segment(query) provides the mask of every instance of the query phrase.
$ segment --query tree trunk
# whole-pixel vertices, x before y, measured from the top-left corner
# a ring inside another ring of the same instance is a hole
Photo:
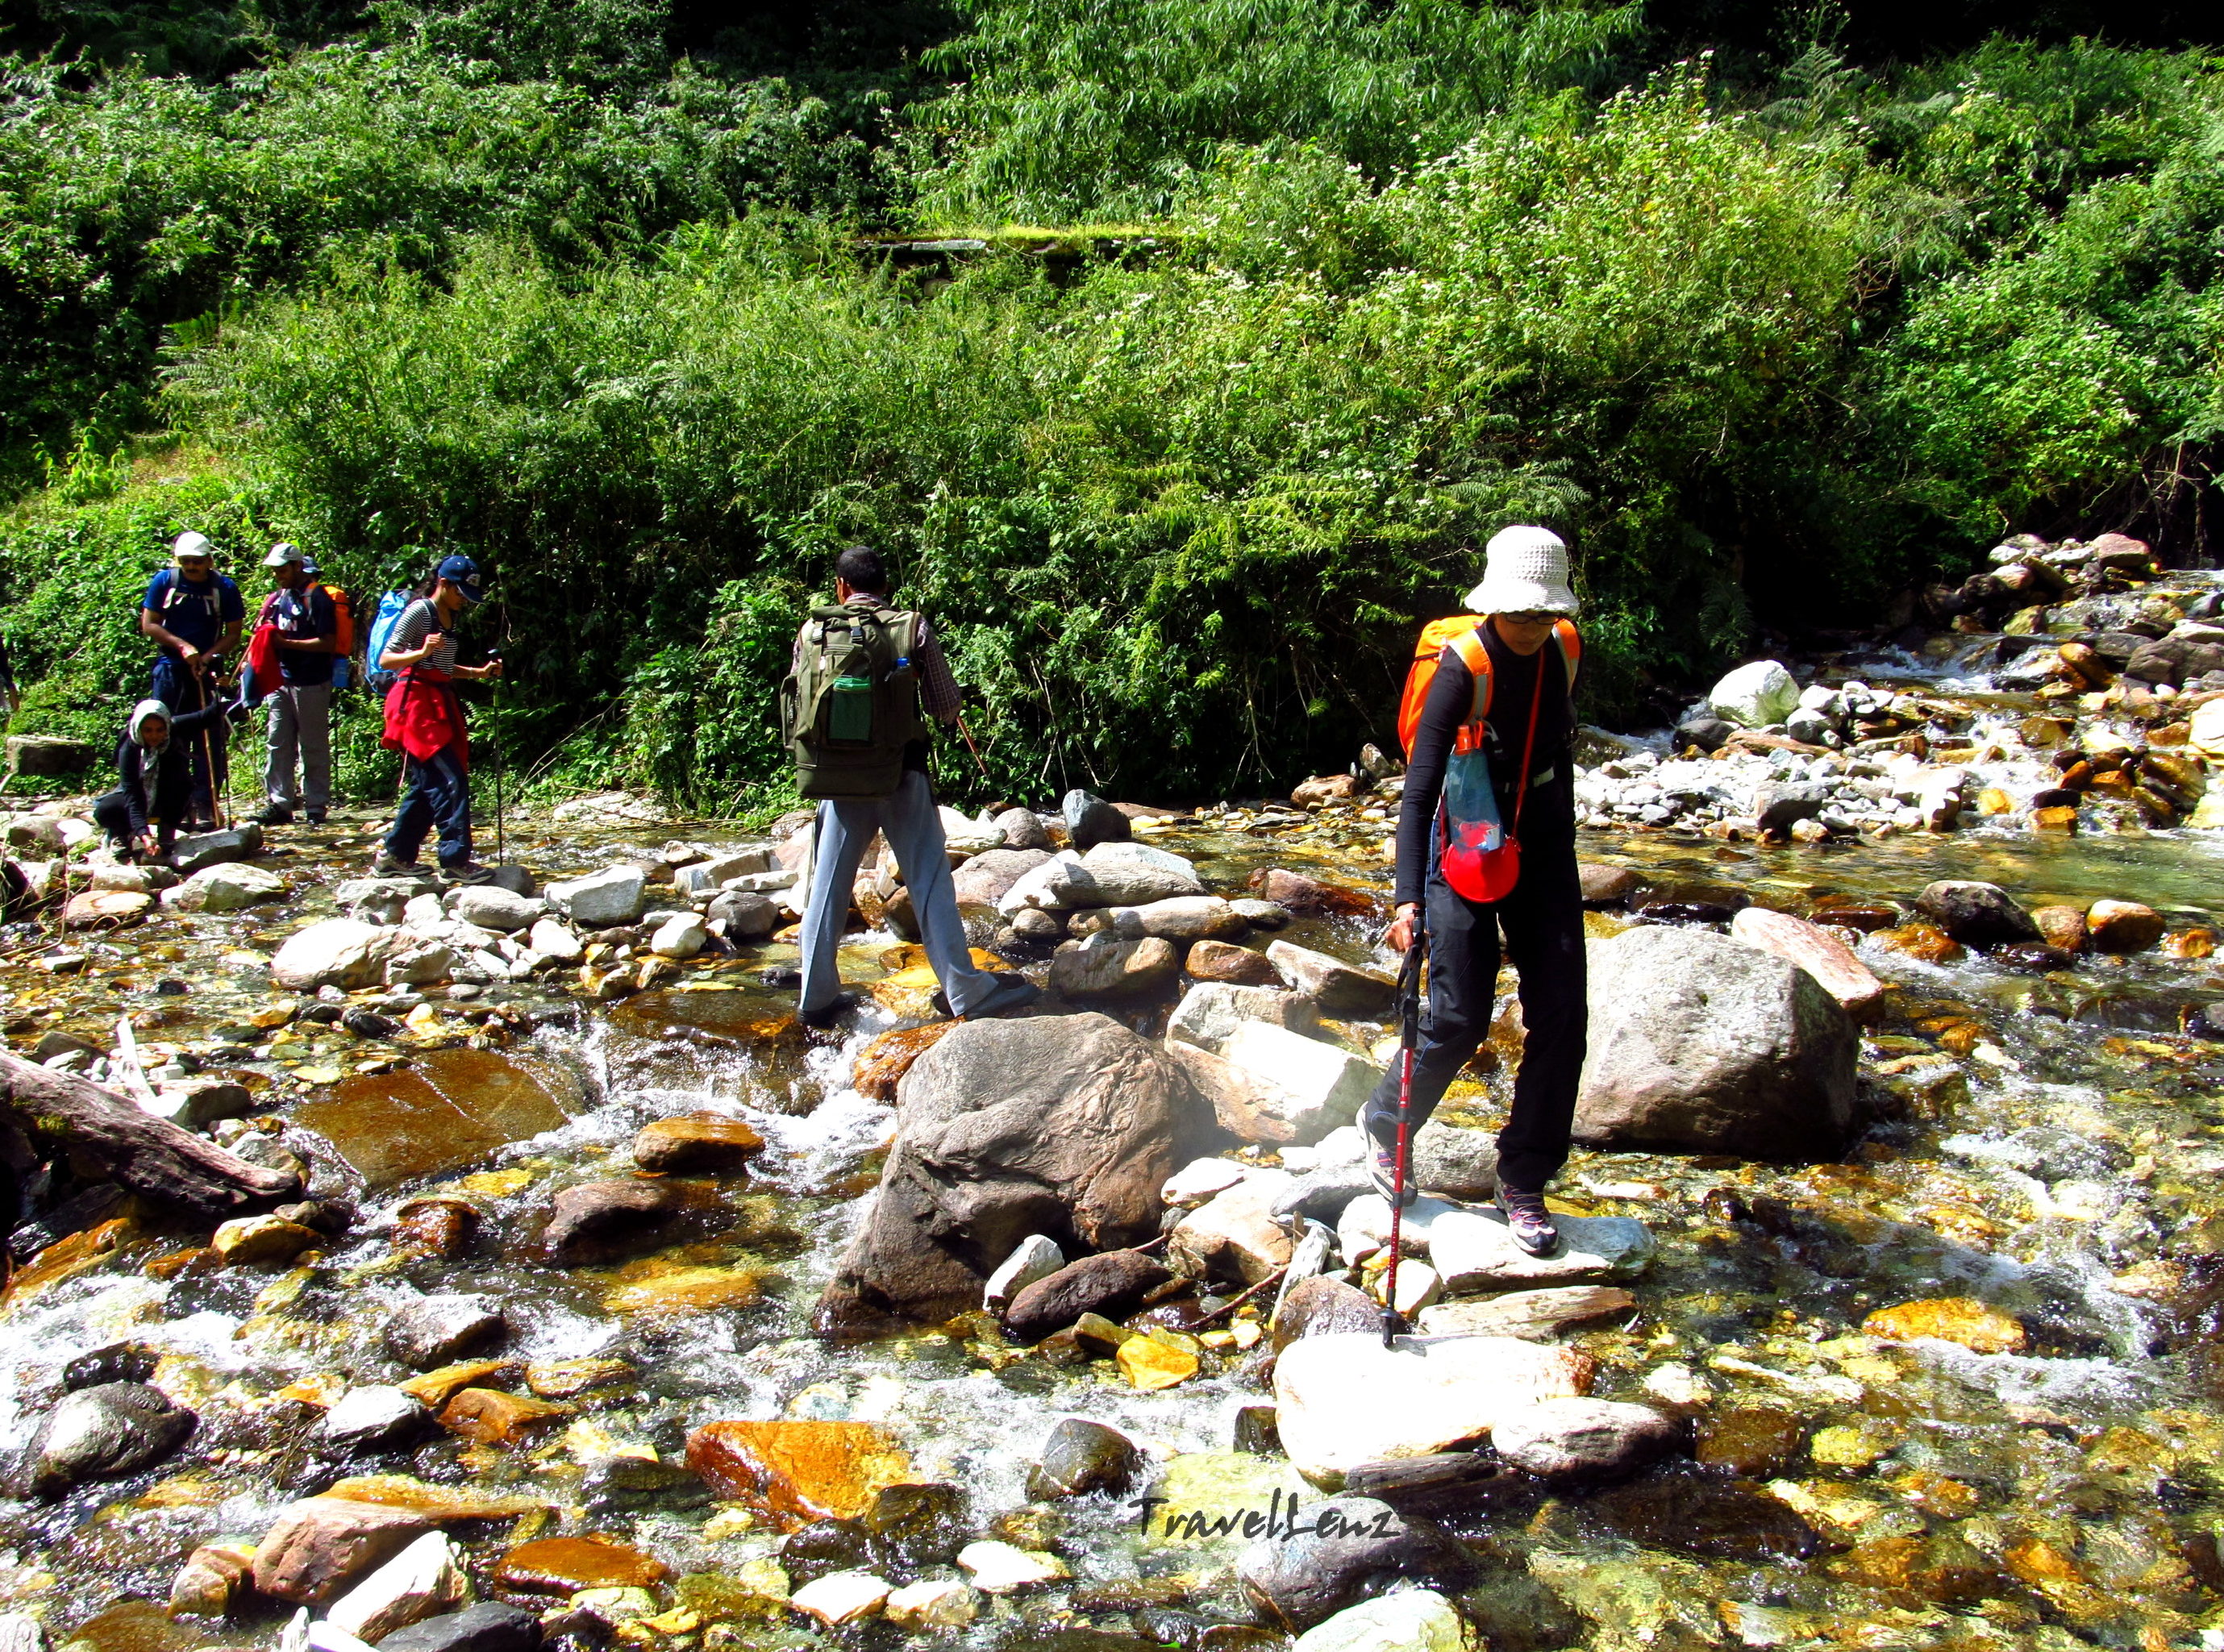
[[[151,1200],[219,1219],[300,1195],[300,1179],[291,1173],[253,1165],[80,1076],[46,1068],[5,1051],[0,1051],[0,1112],[33,1138],[92,1164],[127,1189]]]

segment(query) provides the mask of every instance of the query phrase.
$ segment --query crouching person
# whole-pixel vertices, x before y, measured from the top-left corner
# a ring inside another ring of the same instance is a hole
[[[194,785],[194,756],[230,708],[219,703],[174,716],[167,702],[150,698],[136,703],[117,749],[118,787],[94,800],[92,810],[95,823],[106,835],[108,847],[119,861],[167,860],[180,827],[188,820]]]

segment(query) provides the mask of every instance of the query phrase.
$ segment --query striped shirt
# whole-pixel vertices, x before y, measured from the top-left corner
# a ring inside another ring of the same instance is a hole
[[[450,673],[453,670],[456,653],[455,634],[440,625],[435,607],[429,600],[420,599],[412,602],[395,623],[386,646],[389,652],[413,653],[437,631],[442,639],[439,646],[420,664],[429,669]]]

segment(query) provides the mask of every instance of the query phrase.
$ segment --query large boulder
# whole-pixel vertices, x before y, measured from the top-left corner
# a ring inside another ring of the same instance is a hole
[[[1087,1313],[1116,1321],[1134,1311],[1150,1290],[1171,1279],[1172,1271],[1156,1258],[1134,1250],[1116,1250],[1073,1261],[1020,1289],[1004,1314],[1006,1327],[1018,1339],[1032,1342],[1071,1325]]]
[[[1928,884],[1915,898],[1915,908],[1961,944],[1981,948],[2044,939],[2032,918],[2000,886],[1982,881],[1944,880]]]
[[[1008,917],[1028,906],[1053,911],[1145,905],[1162,899],[1206,893],[1192,864],[1181,857],[1140,842],[1102,842],[1082,855],[1068,850],[1021,875],[996,904]]]
[[[545,893],[547,903],[579,928],[591,930],[638,924],[647,908],[646,876],[639,867],[618,866],[579,879],[549,885]]]
[[[1289,1130],[1273,1138],[1308,1144],[1317,1142],[1335,1128],[1351,1124],[1380,1076],[1375,1068],[1343,1049],[1260,1020],[1239,1022],[1222,1047],[1225,1060],[1254,1081],[1254,1103]]]
[[[271,961],[270,970],[275,985],[295,991],[313,992],[329,985],[350,991],[381,983],[389,961],[421,944],[420,939],[406,930],[346,918],[332,918],[313,924],[287,938]]]
[[[167,910],[215,913],[235,911],[260,902],[283,899],[288,886],[281,877],[250,864],[226,862],[208,867],[161,893],[161,904]]]
[[[1395,980],[1323,953],[1279,940],[1269,944],[1266,955],[1300,994],[1314,1001],[1323,1014],[1337,1018],[1381,1019],[1388,1017],[1395,1008],[1398,988]]]
[[[951,875],[955,895],[959,905],[976,904],[993,906],[1000,903],[1021,877],[1053,858],[1042,848],[1006,848],[989,850],[969,860]]]
[[[1806,971],[1857,1021],[1873,1021],[1882,1010],[1884,985],[1846,944],[1823,926],[1757,906],[1742,909],[1733,919],[1728,931],[1734,939],[1783,959]]]
[[[1085,851],[1100,843],[1128,841],[1132,836],[1132,824],[1128,816],[1115,805],[1085,791],[1078,788],[1065,794],[1059,807],[1074,848]]]
[[[1682,1150],[1775,1160],[1830,1157],[1842,1149],[1854,1126],[1857,1033],[1844,1008],[1806,971],[1731,938],[1708,931],[1651,925],[1589,946],[1589,1050],[1582,1074],[1574,1131],[1575,1139],[1595,1145]]]
[[[294,1504],[284,1511],[257,1547],[253,1572],[256,1588],[267,1597],[316,1607],[335,1598],[352,1583],[371,1573],[432,1529],[426,1516],[406,1508],[339,1498],[313,1497]]]
[[[1715,717],[1739,728],[1760,728],[1785,722],[1799,704],[1799,687],[1788,671],[1775,660],[1762,660],[1738,667],[1719,680],[1709,695],[1709,705]]]
[[[1309,1033],[1317,1029],[1320,1021],[1315,1004],[1298,994],[1271,987],[1204,981],[1187,990],[1168,1021],[1166,1035],[1170,1040],[1222,1054],[1229,1037],[1244,1023],[1263,1023],[1298,1033]]]
[[[1090,943],[1064,946],[1052,957],[1046,984],[1051,990],[1072,1000],[1132,999],[1151,995],[1172,986],[1179,970],[1179,956],[1171,942],[1156,937],[1120,941],[1096,936]]]
[[[1031,1233],[1049,1236],[1069,1253],[1132,1246],[1158,1233],[1163,1183],[1204,1146],[1211,1127],[1178,1061],[1108,1017],[1089,1014],[964,1023],[914,1062],[897,1089],[897,1132],[877,1195],[818,1306],[819,1328],[837,1334],[899,1319],[945,1319],[977,1306],[992,1271]]]
[[[459,886],[449,898],[446,909],[457,920],[484,929],[509,932],[528,929],[547,914],[547,904],[539,899],[530,899],[490,883],[484,885]]]

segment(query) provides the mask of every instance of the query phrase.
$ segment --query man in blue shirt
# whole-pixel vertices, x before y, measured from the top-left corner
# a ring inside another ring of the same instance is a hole
[[[151,696],[181,715],[211,704],[221,657],[235,653],[245,616],[243,602],[235,583],[214,571],[214,546],[205,536],[190,529],[178,535],[172,545],[174,567],[155,575],[141,602],[140,630],[159,646],[153,672]],[[214,824],[214,795],[225,770],[225,721],[214,719],[194,746],[190,828],[203,830]]]
[[[293,824],[297,795],[294,783],[297,755],[301,777],[298,798],[310,825],[324,824],[330,799],[330,705],[338,619],[332,596],[307,577],[305,554],[291,543],[280,543],[263,559],[277,587],[265,602],[262,617],[275,624],[280,655],[280,684],[269,696],[268,754],[264,776],[268,805],[258,818],[265,826]]]

